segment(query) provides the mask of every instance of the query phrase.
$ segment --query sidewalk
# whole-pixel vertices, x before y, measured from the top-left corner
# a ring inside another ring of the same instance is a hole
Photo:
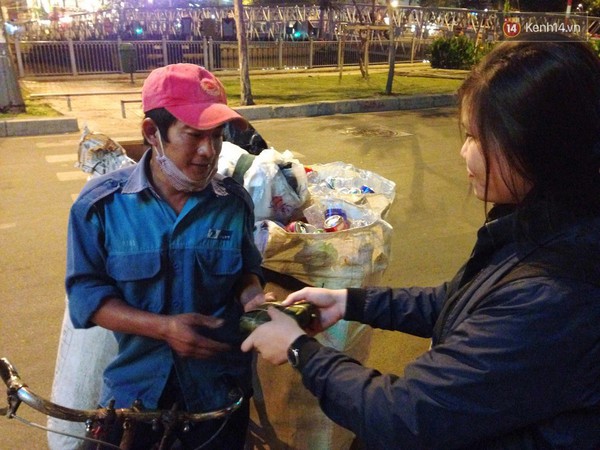
[[[0,136],[55,134],[79,131],[87,126],[89,130],[106,134],[118,141],[126,141],[139,140],[139,125],[143,117],[140,92],[147,73],[133,75],[133,83],[129,74],[110,75],[102,77],[68,77],[48,79],[21,79],[20,84],[32,94],[56,95],[45,99],[51,106],[63,115],[59,118],[49,119],[15,120],[6,121],[13,128],[3,131],[0,120]],[[234,108],[250,121],[281,118],[319,116],[324,115],[426,108],[454,105],[455,97],[450,94],[422,96],[399,96],[381,99],[371,99],[280,105],[262,105],[239,107]],[[438,71],[430,69],[425,63],[397,66],[397,74],[413,73],[422,76],[461,77],[456,71]],[[218,76],[237,76],[237,73],[231,74],[218,73]],[[338,72],[329,70],[329,74],[337,76]],[[265,76],[282,76],[274,73]],[[286,76],[293,75],[288,72]]]

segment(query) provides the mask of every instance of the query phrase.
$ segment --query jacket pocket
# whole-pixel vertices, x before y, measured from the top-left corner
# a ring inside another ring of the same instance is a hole
[[[141,254],[117,254],[109,255],[107,262],[107,272],[109,276],[115,280],[117,285],[123,294],[123,299],[129,304],[137,308],[152,312],[158,312],[162,311],[164,303],[164,287],[160,280],[161,262],[160,253],[145,253]]]
[[[114,280],[126,282],[142,280],[151,278],[158,274],[161,265],[159,254],[124,254],[122,255],[109,255],[107,262],[107,272]]]
[[[227,306],[231,306],[234,301],[234,286],[240,275],[243,267],[243,259],[241,253],[238,249],[207,249],[205,248],[196,250],[196,260],[200,270],[201,276],[201,280],[196,297],[200,303],[198,305],[199,309],[206,313],[211,313]]]
[[[237,275],[241,272],[242,266],[242,256],[240,251],[236,249],[202,249],[196,251],[196,259],[203,272],[209,276],[226,276]]]

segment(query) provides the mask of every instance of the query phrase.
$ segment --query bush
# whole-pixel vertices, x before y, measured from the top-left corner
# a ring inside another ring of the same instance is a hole
[[[476,47],[474,42],[465,36],[455,36],[450,38],[438,38],[433,41],[429,50],[431,66],[434,68],[453,69],[470,69],[481,57],[481,53]]]
[[[598,39],[591,39],[588,41],[593,50],[600,56],[600,40]]]

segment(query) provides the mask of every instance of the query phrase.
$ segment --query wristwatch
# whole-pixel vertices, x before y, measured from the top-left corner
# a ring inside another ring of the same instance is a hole
[[[307,335],[303,334],[296,338],[288,348],[287,355],[288,361],[293,368],[298,368],[300,364],[300,352],[301,348],[304,343],[313,339]]]

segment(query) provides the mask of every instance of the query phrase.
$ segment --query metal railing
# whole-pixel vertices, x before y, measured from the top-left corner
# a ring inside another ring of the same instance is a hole
[[[497,11],[473,11],[464,9],[403,7],[394,9],[390,25],[383,25],[388,9],[348,8],[332,17],[329,26],[334,32],[329,40],[313,39],[307,24],[314,22],[318,10],[305,8],[245,9],[249,27],[248,55],[250,69],[272,69],[334,67],[358,65],[360,60],[378,64],[387,61],[389,45],[395,45],[396,61],[418,61],[426,58],[429,45],[434,38],[461,34],[477,42],[493,42],[504,38],[506,23],[532,30],[564,31],[584,39],[596,36],[600,29],[600,18],[572,14],[567,20],[564,14],[546,13],[504,13]],[[132,64],[135,72],[145,72],[171,63],[188,62],[204,66],[212,70],[238,70],[238,49],[236,40],[226,39],[222,29],[211,38],[205,23],[209,19],[204,8],[185,12],[192,18],[192,30],[200,30],[199,34],[190,33],[185,39],[160,27],[160,22],[181,20],[183,12],[167,10],[129,10],[122,17],[129,23],[137,21],[158,26],[155,40],[148,39],[149,35],[122,39],[119,33],[112,33],[113,38],[107,39],[110,33],[94,38],[90,31],[79,33],[86,25],[97,31],[99,22],[85,21],[75,22],[64,34],[53,40],[32,40],[36,35],[55,36],[48,30],[38,25],[8,38],[20,77],[116,73],[130,73],[131,65],[123,67],[122,42],[127,42],[134,54]],[[220,10],[221,21],[233,19]],[[294,37],[297,30],[301,31],[299,39]],[[293,28],[298,24],[303,26],[299,29]]]
[[[127,42],[133,53],[133,65],[130,69],[123,64],[122,41],[30,41],[13,43],[19,77],[100,74],[139,72],[147,72],[164,65],[185,62],[201,65],[213,71],[226,70],[237,70],[239,66],[237,42],[227,41],[176,41],[164,40]],[[248,42],[249,69],[254,70],[266,69],[307,68],[350,66],[357,66],[367,50],[369,63],[383,63],[387,62],[389,41],[371,41],[365,51],[365,44],[355,41],[279,41]],[[396,60],[424,59],[426,46],[421,42],[418,46],[414,45],[414,38],[396,39]]]
[[[304,40],[309,37],[325,40],[335,40],[341,27],[345,24],[380,26],[391,23],[398,31],[435,29],[452,32],[475,30],[482,33],[501,34],[503,22],[508,18],[515,18],[522,23],[555,24],[568,22],[579,25],[584,33],[591,27],[598,28],[599,18],[574,13],[567,16],[563,13],[531,13],[513,12],[507,13],[490,9],[478,10],[459,8],[400,6],[390,9],[385,5],[377,5],[357,2],[352,5],[342,5],[338,8],[321,10],[318,6],[287,7],[273,6],[267,7],[245,6],[243,11],[248,40]],[[66,41],[115,40],[119,38],[127,40],[160,40],[163,36],[170,40],[193,40],[212,39],[216,41],[234,41],[236,37],[233,10],[229,7],[191,7],[185,8],[117,7],[91,13],[71,14],[65,22],[58,17],[48,18],[39,17],[13,24],[13,34],[9,37],[23,41]]]

